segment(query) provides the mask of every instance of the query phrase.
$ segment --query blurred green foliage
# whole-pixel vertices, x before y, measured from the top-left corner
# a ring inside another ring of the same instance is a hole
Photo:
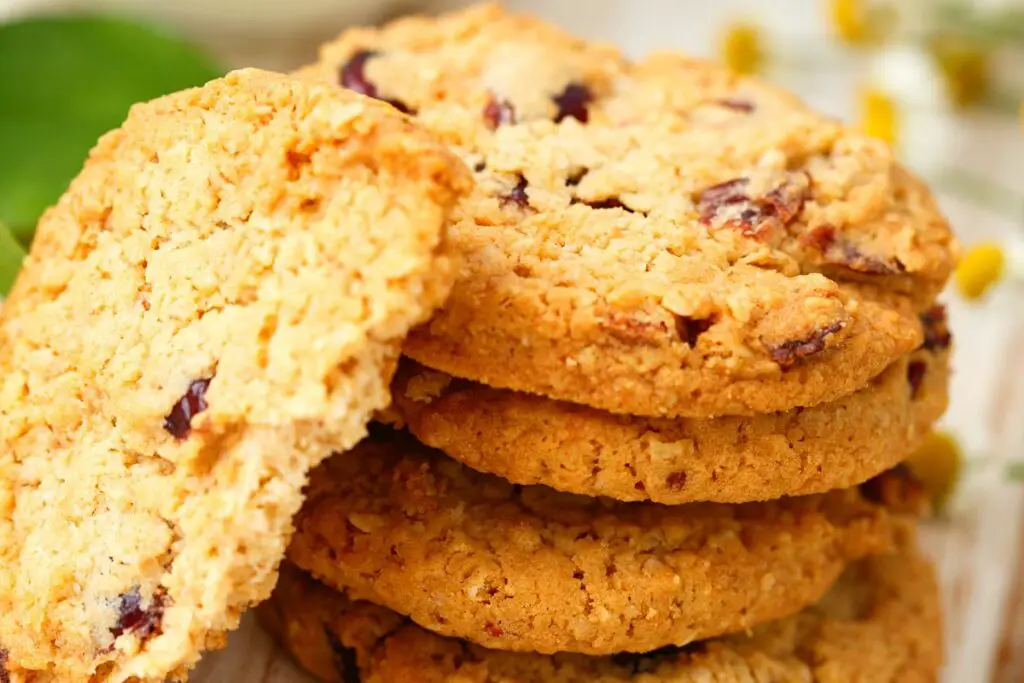
[[[0,295],[6,293],[13,283],[25,254],[24,249],[4,223],[0,222]]]
[[[13,275],[8,271],[21,257],[6,252],[12,248],[11,233],[21,245],[28,246],[40,213],[60,196],[76,173],[99,136],[122,123],[131,104],[202,83],[222,74],[217,64],[201,50],[158,28],[124,19],[90,16],[36,18],[0,25],[0,151],[0,220],[11,228],[0,231],[0,282],[2,294]]]

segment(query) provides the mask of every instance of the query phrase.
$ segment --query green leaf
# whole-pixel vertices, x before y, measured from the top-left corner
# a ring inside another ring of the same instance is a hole
[[[1008,465],[1006,469],[1006,473],[1009,479],[1012,480],[1024,482],[1024,462],[1016,462]]]
[[[0,222],[0,296],[5,296],[9,290],[20,268],[25,252],[23,248],[18,242],[4,223]]]
[[[28,244],[42,210],[54,203],[80,169],[87,154],[100,135],[122,123],[131,104],[206,82],[222,72],[205,54],[189,44],[158,29],[122,19],[91,16],[36,18],[0,26],[0,150],[4,151],[0,171],[0,221],[5,221],[22,244]]]

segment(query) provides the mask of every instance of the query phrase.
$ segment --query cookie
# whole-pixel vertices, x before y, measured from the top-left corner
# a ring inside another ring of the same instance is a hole
[[[561,494],[542,486],[521,487],[465,467],[403,435],[382,428],[352,452],[330,460],[311,476],[310,490],[287,555],[291,561],[335,588],[348,589],[410,617],[429,630],[498,649],[543,652],[571,651],[593,654],[648,650],[737,631],[793,613],[820,597],[849,561],[890,548],[895,526],[918,508],[925,494],[902,473],[889,473],[860,487],[818,496],[736,506],[708,504],[668,507],[654,504],[626,503]]]
[[[256,71],[241,71],[204,86],[135,106],[122,127],[103,137],[66,193],[42,218],[32,248],[0,318],[0,640],[3,681],[159,681],[182,677],[204,648],[219,646],[243,609],[270,594],[310,469],[334,448],[351,446],[364,435],[367,417],[389,401],[388,387],[404,334],[442,302],[453,280],[454,264],[442,236],[449,211],[470,180],[461,163],[415,124],[386,105],[332,87]]]
[[[461,380],[403,359],[393,384],[393,414],[421,441],[478,470],[491,473],[519,484],[542,484],[566,492],[629,501],[650,500],[671,505],[699,501],[737,503],[824,492],[856,485],[896,465],[912,452],[948,405],[949,337],[941,308],[928,315],[930,344],[897,361],[863,389],[835,401],[810,408],[753,417],[725,417],[707,420],[632,417]]]
[[[936,681],[942,658],[942,634],[938,586],[931,566],[913,550],[904,550],[900,554],[872,557],[850,567],[821,601],[790,617],[755,628],[751,633],[662,649],[647,653],[593,657],[571,654],[548,655],[500,652],[429,633],[389,610],[336,593],[290,565],[285,566],[272,599],[260,607],[261,620],[303,667],[328,683],[656,683],[820,681],[824,682],[923,683]]]
[[[476,189],[456,209],[451,231],[454,246],[466,256],[452,295],[437,317],[410,336],[405,352],[424,365],[485,384],[629,414],[694,418],[774,412],[826,402],[855,391],[921,341],[910,310],[928,307],[951,272],[957,244],[926,187],[897,162],[888,147],[812,111],[784,92],[684,56],[663,53],[632,64],[612,49],[585,43],[544,24],[488,5],[434,19],[405,19],[378,30],[354,29],[322,49],[320,61],[302,71],[303,77],[327,80],[395,103],[442,136],[476,170]]]

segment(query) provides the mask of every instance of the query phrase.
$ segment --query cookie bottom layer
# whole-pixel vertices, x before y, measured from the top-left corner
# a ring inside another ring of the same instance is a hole
[[[596,657],[569,654],[551,655],[499,652],[430,633],[390,610],[337,593],[290,565],[283,567],[279,584],[271,600],[258,608],[262,622],[305,669],[329,683],[596,683],[650,683],[827,681],[832,682],[869,680],[873,683],[923,683],[935,681],[942,661],[942,636],[938,588],[931,566],[913,550],[905,547],[899,554],[872,557],[850,567],[823,599],[796,615],[755,628],[750,633],[695,643],[682,648],[664,648],[648,653]]]

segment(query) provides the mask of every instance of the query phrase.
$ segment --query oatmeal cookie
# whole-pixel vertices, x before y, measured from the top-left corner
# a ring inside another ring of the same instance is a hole
[[[466,257],[452,296],[438,316],[411,336],[405,351],[423,365],[486,384],[634,415],[698,417],[773,412],[825,402],[857,390],[921,341],[906,308],[925,309],[949,277],[957,247],[948,225],[924,185],[899,164],[887,146],[811,110],[791,95],[713,65],[676,54],[657,54],[632,64],[612,48],[579,40],[537,20],[485,5],[436,18],[408,18],[379,29],[353,29],[322,48],[320,60],[300,73],[379,97],[416,116],[445,140],[476,170],[476,190],[457,207],[451,230],[453,244]]]
[[[660,649],[651,652],[594,657],[575,654],[548,655],[501,652],[434,635],[385,608],[352,599],[321,584],[294,567],[286,564],[272,599],[259,608],[262,621],[304,668],[328,683],[666,683],[740,682],[785,683],[796,681],[896,683],[935,683],[942,660],[942,634],[938,586],[931,566],[915,551],[906,548],[900,554],[872,557],[851,566],[821,600],[793,616],[754,628],[750,633]]]
[[[332,87],[250,70],[134,107],[122,127],[102,137],[64,196],[42,218],[30,253],[0,317],[0,681],[162,682],[183,676],[204,648],[219,646],[243,609],[269,596],[310,469],[334,448],[356,444],[371,413],[389,403],[388,387],[405,332],[428,317],[449,292],[456,267],[442,237],[450,209],[471,181],[462,164],[431,136],[387,105]]]
[[[420,440],[473,468],[500,476],[517,484],[540,484],[571,493],[630,501],[651,500],[669,505],[699,501],[737,503],[816,493],[854,486],[896,465],[914,451],[948,404],[949,340],[941,308],[937,308],[924,317],[929,323],[926,345],[894,363],[865,388],[829,403],[774,414],[701,420],[633,417],[462,380],[403,359],[393,384],[392,415]]]
[[[408,616],[429,630],[499,649],[547,653],[567,651],[595,654],[648,650],[738,631],[794,613],[820,597],[850,561],[889,549],[895,532],[922,504],[925,494],[905,472],[895,470],[856,488],[821,495],[742,505],[693,504],[671,507],[647,503],[620,503],[559,493],[542,486],[522,487],[467,468],[403,434],[380,428],[353,452],[331,459],[311,476],[310,490],[287,555],[294,563],[335,588],[348,589]]]

